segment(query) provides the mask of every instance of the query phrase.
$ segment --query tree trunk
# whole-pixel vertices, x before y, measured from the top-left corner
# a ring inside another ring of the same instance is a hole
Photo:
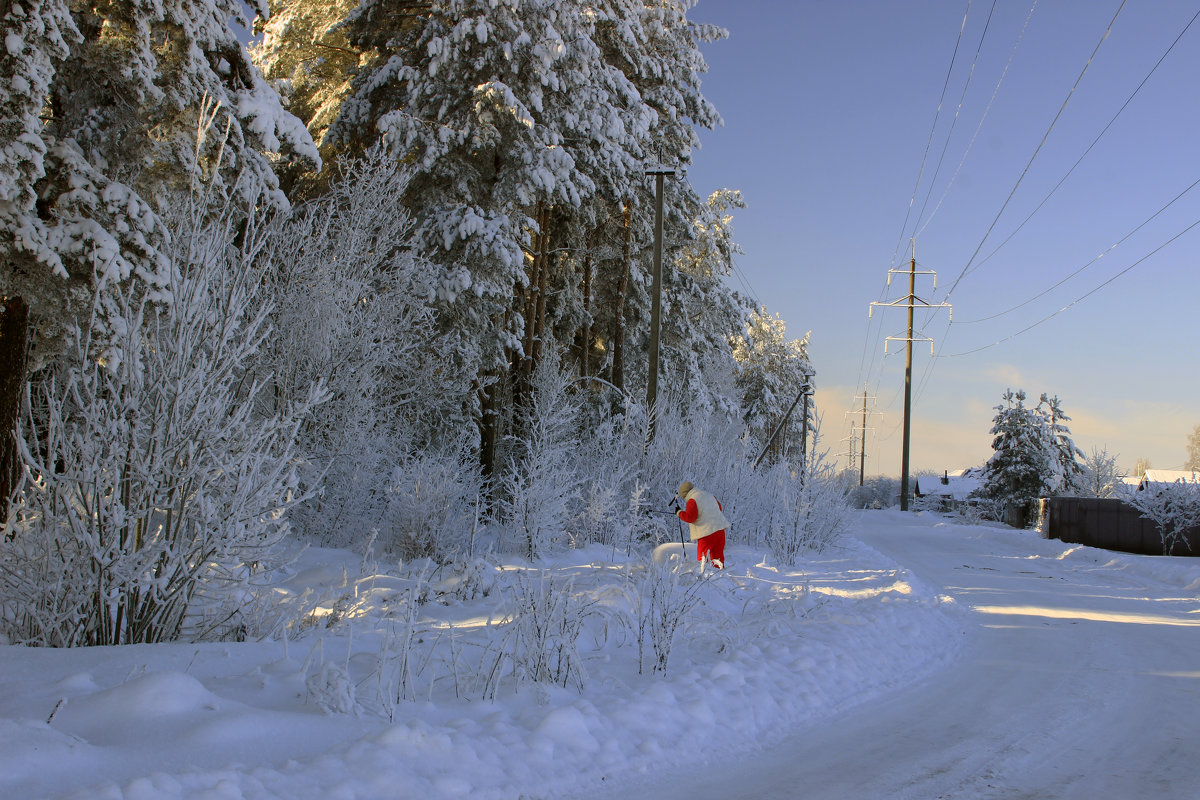
[[[582,309],[584,317],[584,321],[580,329],[577,345],[579,349],[579,376],[584,377],[590,375],[590,352],[592,345],[591,283],[592,270],[590,253],[585,255],[582,267]]]
[[[7,521],[9,502],[20,475],[20,467],[15,435],[22,392],[26,379],[29,314],[28,306],[21,297],[2,297],[0,301],[0,523]]]
[[[623,207],[623,236],[622,257],[615,299],[614,320],[614,329],[612,337],[613,358],[612,365],[612,382],[619,390],[625,390],[624,362],[625,336],[626,325],[625,310],[631,266],[630,262],[631,252],[631,209],[628,202]]]
[[[486,383],[481,381],[476,384],[476,389],[480,410],[479,430],[480,434],[480,464],[484,478],[490,478],[495,472],[497,448],[499,437],[499,417],[496,399],[499,387],[497,382]]]
[[[550,213],[548,207],[544,213],[542,227],[544,232],[540,244],[541,267],[538,273],[538,282],[536,298],[534,326],[534,334],[530,356],[530,377],[537,368],[543,356],[544,344],[546,336],[546,321],[547,299],[549,293],[550,251],[551,234],[550,227]]]

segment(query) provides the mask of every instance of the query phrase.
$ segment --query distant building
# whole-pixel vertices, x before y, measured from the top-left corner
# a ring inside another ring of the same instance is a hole
[[[945,471],[942,476],[918,476],[915,480],[914,496],[918,498],[929,498],[929,502],[940,510],[951,511],[968,505],[970,495],[983,486],[984,469],[979,467],[950,471]]]
[[[1189,470],[1172,470],[1148,469],[1139,477],[1130,477],[1125,480],[1135,484],[1138,490],[1154,487],[1156,485],[1164,485],[1178,482],[1193,483],[1200,481],[1200,477],[1196,472]]]

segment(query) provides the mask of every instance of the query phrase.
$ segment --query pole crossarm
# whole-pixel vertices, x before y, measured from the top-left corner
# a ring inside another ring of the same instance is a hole
[[[910,343],[921,342],[929,342],[931,355],[934,355],[934,341],[931,337],[917,336],[889,336],[885,338],[885,348],[884,346],[885,355],[888,354],[888,343],[893,341]]]
[[[936,303],[931,303],[921,298],[914,295],[908,295],[889,302],[882,302],[878,301],[869,303],[869,318],[873,317],[873,311],[876,306],[894,308],[923,309],[936,309],[945,308],[949,309],[950,318],[952,321],[952,304],[946,302]]]

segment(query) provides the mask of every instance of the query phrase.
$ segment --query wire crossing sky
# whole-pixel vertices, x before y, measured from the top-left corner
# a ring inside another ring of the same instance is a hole
[[[906,268],[913,237],[918,269],[938,272],[938,291],[918,281],[918,293],[936,303],[949,298],[956,316],[918,311],[916,329],[935,340],[935,357],[924,344],[914,347],[913,470],[944,470],[980,465],[991,455],[991,420],[1007,388],[1059,396],[1080,449],[1106,449],[1127,470],[1141,457],[1160,469],[1182,466],[1187,436],[1200,421],[1200,371],[1188,333],[1200,292],[1200,194],[1189,190],[1200,178],[1200,107],[1194,82],[1200,71],[1200,27],[1193,2],[1126,3],[1121,0],[1028,0],[1023,3],[861,0],[843,3],[699,0],[690,17],[728,29],[730,38],[706,46],[705,93],[725,118],[724,128],[704,133],[689,176],[701,194],[727,187],[742,190],[748,207],[735,215],[739,276],[798,339],[810,329],[824,450],[846,453],[857,395],[877,397],[867,440],[867,473],[899,476],[904,348],[884,345],[885,337],[902,335],[903,315],[866,314],[870,302],[890,299],[884,284],[889,268]]]

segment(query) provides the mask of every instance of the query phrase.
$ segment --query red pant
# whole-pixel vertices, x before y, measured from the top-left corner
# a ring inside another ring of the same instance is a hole
[[[726,534],[725,530],[720,530],[696,540],[698,560],[702,561],[707,557],[714,562],[714,566],[723,569]]]

